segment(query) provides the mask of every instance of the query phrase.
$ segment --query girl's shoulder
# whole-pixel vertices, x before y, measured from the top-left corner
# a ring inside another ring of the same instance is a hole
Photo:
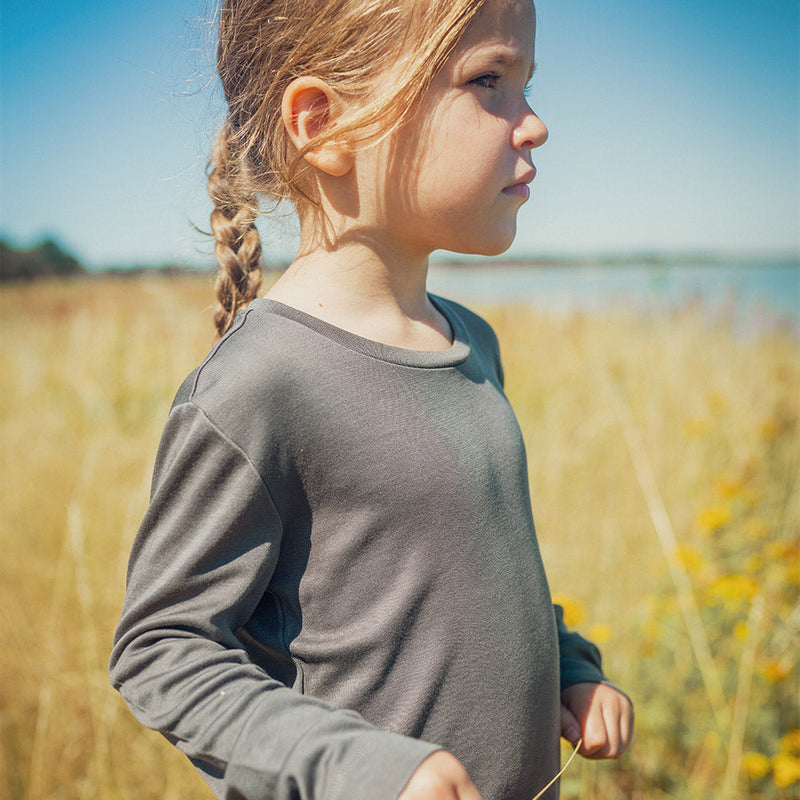
[[[473,344],[490,346],[496,348],[498,344],[497,337],[492,327],[482,316],[456,301],[436,295],[430,295],[431,299],[452,325],[456,319],[461,324],[468,334]]]
[[[315,365],[320,359],[303,340],[303,332],[280,316],[266,312],[258,300],[238,314],[231,329],[217,342],[204,359],[185,379],[174,397],[172,409],[187,404],[195,406],[223,431],[260,424],[258,417],[268,411],[274,416],[280,414],[292,396],[297,396],[300,384],[314,382]]]
[[[279,442],[296,423],[298,398],[302,398],[317,380],[315,371],[321,358],[302,329],[278,315],[270,313],[257,300],[238,314],[231,329],[217,342],[205,358],[185,379],[176,393],[170,411],[174,438],[189,435],[193,422],[200,417],[225,439],[247,454],[252,459],[272,442]]]
[[[480,315],[457,302],[437,296],[431,296],[432,300],[449,321],[456,337],[461,336],[469,343],[469,349],[474,358],[483,363],[485,369],[496,377],[498,384],[502,386],[504,381],[499,342],[496,333],[489,323]]]
[[[176,400],[183,401],[194,400],[216,390],[223,390],[227,393],[239,393],[263,388],[264,382],[268,377],[270,384],[292,369],[295,360],[291,354],[291,330],[287,331],[286,326],[280,318],[270,314],[261,313],[256,301],[238,314],[230,330],[218,340],[206,357],[186,379],[178,392]]]

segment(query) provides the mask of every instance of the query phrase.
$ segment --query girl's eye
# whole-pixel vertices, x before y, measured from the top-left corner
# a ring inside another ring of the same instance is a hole
[[[487,73],[474,78],[470,83],[489,89],[494,89],[496,88],[501,76],[496,73]]]

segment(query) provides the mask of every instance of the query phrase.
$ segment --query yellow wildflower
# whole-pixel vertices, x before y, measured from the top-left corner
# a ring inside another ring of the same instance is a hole
[[[740,622],[735,625],[733,632],[734,636],[737,641],[742,642],[747,638],[748,626],[746,622]]]
[[[718,392],[710,392],[707,397],[707,401],[710,408],[713,410],[719,411],[727,407],[727,400],[724,395]]]
[[[790,675],[792,671],[791,667],[779,660],[770,661],[761,668],[760,672],[769,683],[778,683],[784,680]]]
[[[779,431],[779,426],[776,420],[772,419],[766,419],[760,424],[759,432],[762,437],[766,439],[771,439],[775,438]]]
[[[697,418],[687,420],[684,426],[685,435],[689,438],[699,438],[705,435],[709,432],[710,426],[708,420]]]
[[[589,639],[597,644],[604,644],[610,641],[612,637],[612,629],[608,624],[598,623],[592,626],[589,633]]]
[[[704,559],[697,549],[688,545],[681,545],[676,549],[675,554],[680,561],[689,573],[697,573],[704,565]]]
[[[715,481],[716,490],[723,498],[733,498],[743,492],[745,485],[743,479],[724,474],[717,477]]]
[[[770,773],[771,769],[771,762],[769,758],[761,753],[753,752],[748,752],[743,755],[742,764],[744,771],[749,778],[754,779],[758,779],[763,777]]]
[[[782,751],[800,756],[800,729],[792,729],[780,739],[780,747]]]
[[[800,582],[800,546],[794,543],[784,542],[769,542],[765,548],[765,554],[767,559],[772,563],[779,562],[785,571],[784,580],[791,585],[798,585]]]
[[[701,529],[708,533],[712,533],[721,528],[730,521],[731,513],[726,507],[711,507],[701,511],[697,516],[697,522]]]
[[[747,576],[738,574],[728,574],[715,579],[711,586],[711,591],[724,599],[731,599],[743,597],[750,599],[755,595],[758,587],[756,582],[751,578]]]
[[[584,609],[578,600],[574,597],[563,594],[555,593],[553,596],[553,602],[563,608],[564,612],[564,622],[569,627],[576,627],[584,620],[585,616]]]
[[[787,753],[781,752],[774,756],[772,760],[773,780],[776,786],[783,788],[791,785],[800,782],[800,758]]]
[[[732,574],[721,576],[713,581],[709,588],[710,600],[716,604],[722,603],[727,610],[734,610],[745,601],[752,598],[755,594],[758,588],[756,581],[746,575]]]
[[[785,541],[775,540],[766,544],[765,551],[767,556],[771,559],[777,560],[790,557],[796,553],[797,545]]]

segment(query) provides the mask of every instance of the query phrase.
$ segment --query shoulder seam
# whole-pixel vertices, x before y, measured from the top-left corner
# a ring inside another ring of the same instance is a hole
[[[243,327],[247,318],[252,311],[249,307],[238,314],[231,328],[214,346],[197,369],[189,396],[190,400],[197,390],[201,374],[207,365],[222,347],[227,343],[231,336]],[[212,424],[214,423],[207,417]]]
[[[234,440],[222,430],[206,412],[206,411],[191,399],[187,400],[174,407],[174,410],[183,406],[190,406],[197,411],[221,438],[243,458],[253,472],[258,478],[259,482],[262,487],[275,511],[276,515],[280,520],[280,514],[271,491],[269,487],[261,473],[245,450]],[[283,529],[283,522],[281,519],[281,526]]]

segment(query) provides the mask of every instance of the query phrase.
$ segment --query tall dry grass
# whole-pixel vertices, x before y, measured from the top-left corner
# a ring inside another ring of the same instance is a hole
[[[629,754],[620,763],[573,762],[561,783],[564,798],[794,798],[800,787],[800,724],[797,719],[798,567],[798,412],[800,369],[797,339],[779,333],[747,340],[705,320],[701,309],[688,309],[670,317],[644,318],[621,311],[597,317],[556,318],[521,307],[482,308],[502,339],[508,390],[527,440],[537,526],[553,588],[577,628],[600,642],[608,673],[631,693],[637,705],[637,737]],[[123,594],[127,552],[146,503],[153,455],[173,392],[211,345],[210,279],[143,277],[12,287],[0,292],[0,458],[1,608],[2,797],[14,798],[151,798],[183,800],[210,796],[190,765],[157,735],[141,728],[108,685],[106,661]]]

